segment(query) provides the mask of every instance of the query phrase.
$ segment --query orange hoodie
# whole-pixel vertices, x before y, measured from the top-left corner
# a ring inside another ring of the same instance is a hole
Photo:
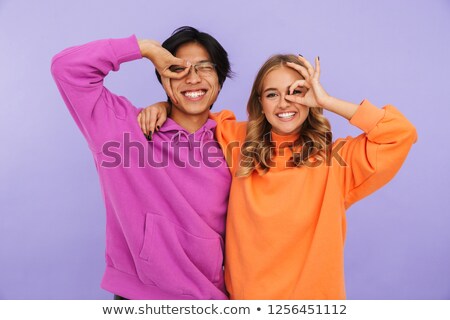
[[[233,176],[229,202],[226,233],[225,276],[227,288],[232,299],[345,299],[344,268],[344,244],[346,229],[345,211],[355,202],[370,194],[388,182],[400,168],[417,136],[414,126],[395,108],[389,105],[380,110],[365,99],[349,122],[364,131],[362,135],[337,140],[333,146],[336,153],[329,166],[325,161],[298,168],[286,167],[285,163],[292,155],[289,148],[284,149],[284,154],[279,151],[274,159],[277,166],[264,175],[255,170],[249,177],[239,178],[235,176],[239,163],[240,146],[245,139],[246,122],[236,122],[233,112],[224,112],[211,116],[217,121],[216,136],[226,154]],[[272,132],[272,140],[277,144],[295,137],[278,135]]]

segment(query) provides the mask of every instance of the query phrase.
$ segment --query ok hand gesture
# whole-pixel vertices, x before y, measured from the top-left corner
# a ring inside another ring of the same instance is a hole
[[[315,57],[315,68],[304,58],[302,56],[298,56],[298,60],[303,66],[294,63],[288,62],[287,66],[294,69],[301,74],[304,79],[295,81],[289,88],[289,95],[286,96],[286,99],[292,102],[300,104],[311,108],[318,107],[324,107],[327,103],[330,97],[319,82],[320,74],[320,62],[319,57]],[[305,95],[291,95],[294,89],[299,87],[307,90]]]
[[[181,79],[189,73],[190,69],[190,63],[187,61],[176,57],[172,55],[169,51],[164,48],[156,41],[148,39],[140,40],[138,42],[142,56],[147,58],[151,60],[156,69],[161,76],[161,81],[165,91],[170,98],[172,102],[176,104],[177,102],[173,95],[173,92],[170,83],[170,79]],[[170,67],[174,65],[185,67],[185,69],[181,72],[177,72],[171,71]]]

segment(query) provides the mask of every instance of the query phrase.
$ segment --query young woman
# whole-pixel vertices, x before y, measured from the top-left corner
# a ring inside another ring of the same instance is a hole
[[[232,299],[345,299],[343,252],[346,229],[345,211],[354,203],[386,184],[400,168],[417,136],[415,128],[397,109],[389,105],[380,110],[365,99],[360,105],[330,97],[320,84],[320,59],[315,59],[315,69],[304,57],[291,55],[275,55],[262,66],[255,79],[247,107],[249,121],[238,123],[230,111],[211,116],[217,123],[216,136],[226,156],[233,177],[229,201],[226,235],[225,272],[227,289]],[[329,122],[322,114],[323,109],[340,114],[365,133],[332,142]],[[154,114],[163,114],[166,108],[159,106],[146,108],[138,120],[142,123],[156,122]]]

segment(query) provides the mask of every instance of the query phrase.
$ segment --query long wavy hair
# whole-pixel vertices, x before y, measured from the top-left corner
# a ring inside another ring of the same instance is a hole
[[[247,110],[249,118],[245,141],[241,149],[241,154],[240,167],[236,175],[238,177],[245,177],[251,175],[255,169],[260,169],[262,174],[266,174],[274,163],[272,160],[275,153],[275,146],[271,139],[271,132],[272,126],[267,120],[262,111],[262,105],[260,99],[262,90],[263,82],[268,73],[278,68],[285,66],[288,61],[303,66],[295,55],[287,55],[279,54],[271,57],[265,62],[259,71],[255,79],[247,105]],[[288,166],[295,167],[300,167],[305,165],[309,158],[313,157],[324,160],[331,151],[332,136],[329,121],[324,117],[322,108],[310,108],[308,116],[302,124],[299,137],[291,147],[293,151],[293,157],[288,161]]]

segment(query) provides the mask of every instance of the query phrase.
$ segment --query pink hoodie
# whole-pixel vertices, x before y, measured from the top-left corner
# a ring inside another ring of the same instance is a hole
[[[104,289],[129,299],[227,299],[223,277],[223,259],[225,220],[231,177],[221,150],[214,138],[215,122],[210,119],[197,132],[190,134],[170,118],[154,136],[149,143],[140,130],[136,118],[139,110],[125,98],[115,95],[103,86],[103,79],[111,70],[118,71],[121,63],[142,58],[136,36],[123,39],[101,40],[64,50],[53,58],[51,68],[53,76],[66,105],[92,151],[99,176],[106,207],[107,222],[106,229],[106,270],[101,284]]]

